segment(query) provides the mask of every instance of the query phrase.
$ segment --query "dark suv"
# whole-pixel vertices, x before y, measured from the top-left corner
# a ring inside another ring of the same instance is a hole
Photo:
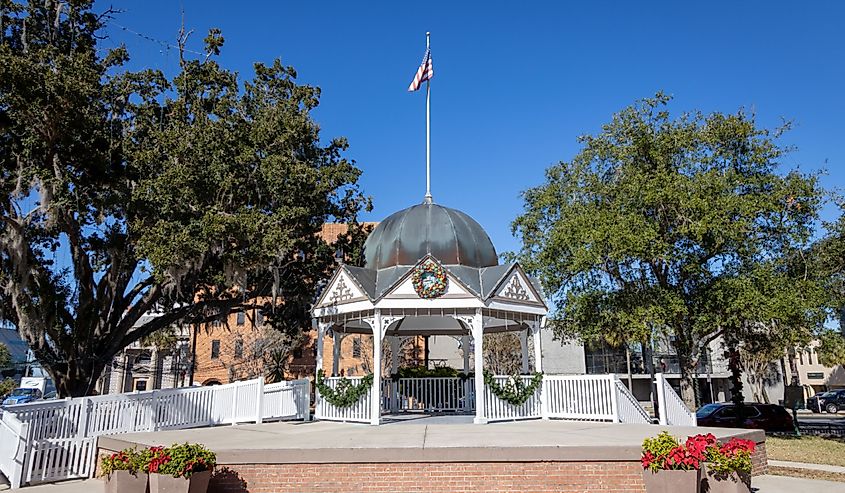
[[[845,409],[845,390],[834,390],[817,394],[807,399],[806,404],[807,409],[817,413],[821,412],[823,410],[829,413],[836,413],[841,409]]]
[[[736,416],[737,409],[733,403],[715,403],[702,406],[696,413],[697,423],[700,426],[761,429],[770,432],[789,432],[794,431],[793,420],[788,411],[782,406],[772,404],[750,403],[745,403],[745,415],[742,422],[738,423]]]

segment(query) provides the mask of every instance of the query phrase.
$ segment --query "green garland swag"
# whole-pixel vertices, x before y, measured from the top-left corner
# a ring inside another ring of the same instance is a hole
[[[334,406],[344,408],[349,407],[357,403],[361,397],[365,396],[372,386],[374,378],[372,373],[364,376],[357,385],[345,377],[342,377],[334,389],[325,384],[322,368],[317,373],[315,384],[319,392],[321,397]]]
[[[489,371],[485,370],[483,374],[485,384],[490,387],[493,394],[500,399],[512,405],[517,406],[521,405],[529,399],[536,391],[540,386],[543,378],[543,374],[539,372],[534,373],[532,380],[527,384],[523,383],[519,374],[513,376],[507,380],[504,386],[499,385],[495,380],[493,375]]]

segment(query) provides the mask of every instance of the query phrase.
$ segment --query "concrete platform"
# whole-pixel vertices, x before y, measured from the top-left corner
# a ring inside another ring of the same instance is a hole
[[[711,432],[722,440],[735,436],[762,442],[766,439],[763,431],[716,428],[684,427],[665,427],[643,424],[622,424],[544,420],[483,424],[416,424],[410,422],[395,426],[378,426],[325,422],[292,423],[288,422],[116,435],[99,438],[99,448],[114,450],[135,446],[167,445],[186,442],[199,442],[216,451],[219,463],[337,463],[360,462],[527,461],[639,461],[643,438],[654,436],[665,429],[682,439],[691,434]]]

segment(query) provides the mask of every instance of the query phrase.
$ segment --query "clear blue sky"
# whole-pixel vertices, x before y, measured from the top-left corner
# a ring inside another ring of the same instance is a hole
[[[185,10],[186,27],[196,29],[190,47],[199,50],[208,27],[221,27],[226,40],[221,63],[248,76],[254,61],[271,62],[276,56],[297,69],[300,81],[322,87],[322,103],[315,115],[322,127],[323,137],[346,136],[351,144],[347,155],[363,169],[362,187],[374,200],[375,209],[363,219],[376,220],[422,200],[425,183],[425,95],[405,92],[424,52],[425,31],[431,31],[435,75],[432,85],[432,185],[435,202],[466,211],[486,228],[499,252],[518,248],[509,224],[522,208],[520,191],[541,183],[548,165],[571,158],[578,151],[577,135],[596,132],[616,111],[661,89],[675,96],[672,111],[692,110],[733,112],[741,106],[755,110],[762,125],[775,126],[785,117],[797,124],[781,143],[799,148],[783,162],[786,168],[800,167],[803,171],[828,170],[823,182],[829,189],[843,186],[845,119],[845,2],[744,1],[680,2],[620,1],[540,2],[308,2],[124,1],[99,2],[99,9],[111,5],[125,10],[116,21],[120,26],[172,43],[180,24],[181,7]],[[112,25],[105,46],[126,43],[133,57],[130,68],[157,67],[171,73],[177,68],[177,53]],[[832,220],[836,209],[827,207],[824,217]]]

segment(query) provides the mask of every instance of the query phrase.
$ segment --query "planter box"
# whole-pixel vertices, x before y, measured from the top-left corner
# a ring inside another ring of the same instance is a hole
[[[211,471],[204,471],[192,474],[190,478],[175,477],[154,473],[150,474],[150,493],[206,493],[211,475]]]
[[[105,493],[147,493],[148,489],[148,474],[145,472],[140,472],[133,474],[128,471],[123,470],[114,471],[106,477],[105,488]]]
[[[647,493],[677,493],[682,492],[697,493],[700,482],[700,470],[660,470],[655,473],[647,469],[643,470],[643,479]]]
[[[751,493],[751,475],[747,473],[740,473],[734,472],[728,475],[716,473],[715,471],[709,469],[705,463],[702,472],[700,493]]]

